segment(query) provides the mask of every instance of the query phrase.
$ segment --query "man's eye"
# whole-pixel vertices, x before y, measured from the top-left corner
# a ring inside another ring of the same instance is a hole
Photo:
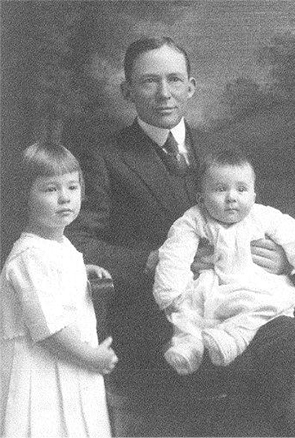
[[[175,83],[182,82],[182,79],[180,77],[174,76],[169,79],[171,83],[172,82]]]
[[[143,82],[144,84],[148,84],[156,82],[155,78],[145,78]]]

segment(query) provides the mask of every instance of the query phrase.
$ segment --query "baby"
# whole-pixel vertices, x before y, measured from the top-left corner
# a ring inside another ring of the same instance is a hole
[[[197,370],[200,366],[205,348],[207,348],[212,364],[226,366],[245,350],[261,326],[279,315],[293,316],[295,301],[295,289],[290,279],[284,275],[274,275],[253,263],[250,250],[251,241],[267,236],[284,248],[289,262],[294,268],[295,264],[295,219],[271,207],[255,204],[255,173],[251,162],[238,150],[224,150],[205,157],[200,170],[200,191],[197,196],[197,205],[191,208],[172,225],[167,239],[159,251],[159,262],[156,270],[154,288],[154,296],[160,308],[164,310],[169,321],[173,324],[174,334],[165,355],[167,362],[180,374],[188,374]],[[214,248],[214,269],[202,271],[198,279],[194,280],[190,267],[201,239],[206,239]]]

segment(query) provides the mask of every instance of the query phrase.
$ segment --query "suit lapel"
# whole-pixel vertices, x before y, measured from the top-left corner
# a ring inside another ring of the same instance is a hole
[[[146,135],[135,121],[131,127],[128,134],[128,138],[124,139],[124,144],[122,144],[122,157],[125,163],[144,184],[149,190],[151,194],[167,211],[171,212],[175,211],[175,205],[177,205],[177,199],[171,183],[169,174],[164,164],[154,148],[159,147]]]

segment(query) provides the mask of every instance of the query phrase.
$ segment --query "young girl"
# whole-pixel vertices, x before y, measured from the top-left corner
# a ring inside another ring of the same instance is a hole
[[[295,220],[273,208],[255,204],[255,175],[252,165],[245,156],[233,150],[226,150],[216,154],[208,155],[201,166],[200,177],[200,191],[197,205],[188,210],[171,228],[166,241],[159,251],[159,263],[156,270],[154,289],[154,296],[161,309],[165,310],[167,317],[174,326],[174,335],[165,355],[167,362],[174,367],[179,374],[186,374],[196,371],[201,363],[205,346],[214,365],[226,366],[245,350],[260,327],[267,322],[280,315],[293,316],[295,304],[295,289],[288,276],[271,274],[252,262],[250,247],[251,241],[267,236],[283,247],[291,265],[295,267]],[[214,248],[214,269],[203,271],[195,282],[190,267],[201,239],[207,239]]]
[[[64,235],[64,230],[77,216],[80,210],[83,181],[81,169],[75,157],[65,148],[59,144],[35,144],[25,149],[21,168],[23,196],[27,204],[27,225],[19,240],[15,243],[2,271],[0,279],[1,389],[1,437],[34,437],[38,438],[77,437],[111,437],[106,401],[103,375],[111,372],[118,360],[111,347],[112,339],[108,338],[98,345],[96,331],[96,319],[87,283],[87,276],[83,258]],[[101,277],[109,277],[108,272],[99,267],[89,266],[87,270]]]

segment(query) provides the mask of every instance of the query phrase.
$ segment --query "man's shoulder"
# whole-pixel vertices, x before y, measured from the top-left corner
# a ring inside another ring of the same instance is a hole
[[[138,135],[138,131],[137,127],[135,123],[133,124],[117,129],[107,133],[105,132],[101,133],[101,135],[92,136],[91,142],[89,148],[92,152],[106,154],[113,153],[114,150],[121,150],[124,145],[130,144]]]
[[[192,125],[186,121],[185,123],[186,127],[186,130],[199,156],[201,156],[205,154],[212,149],[212,142],[210,138],[209,132],[204,128],[201,126],[196,126]]]

